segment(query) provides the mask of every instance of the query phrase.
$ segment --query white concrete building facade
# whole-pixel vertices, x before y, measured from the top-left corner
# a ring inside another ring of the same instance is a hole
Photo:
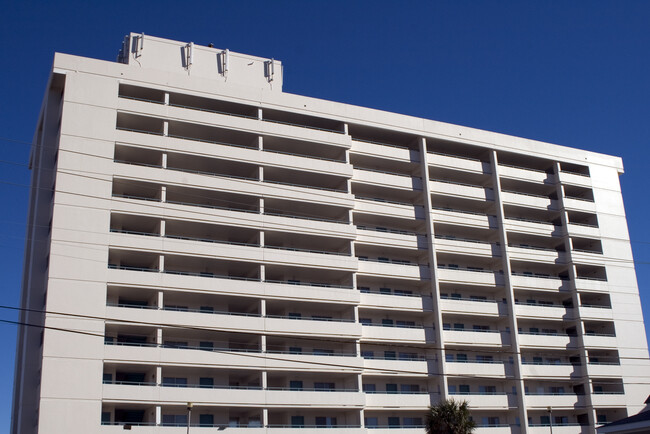
[[[480,434],[534,433],[594,433],[597,425],[638,413],[648,393],[650,364],[619,179],[623,169],[620,158],[423,119],[283,93],[281,62],[133,33],[126,37],[117,63],[56,54],[33,145],[30,164],[33,173],[25,259],[21,322],[33,324],[19,329],[12,425],[12,433],[116,433],[128,429],[141,433],[177,434],[222,431],[234,433],[316,433],[331,427],[342,433],[422,432],[426,408],[444,398],[467,399]]]

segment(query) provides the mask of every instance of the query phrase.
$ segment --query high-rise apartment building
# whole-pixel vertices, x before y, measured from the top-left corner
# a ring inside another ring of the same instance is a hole
[[[597,425],[639,412],[648,394],[650,364],[618,176],[623,172],[620,158],[565,147],[282,92],[282,66],[279,61],[131,33],[116,63],[56,54],[31,152],[32,186],[26,246],[21,321],[36,325],[19,329],[12,433],[117,433],[127,429],[142,433],[241,433],[322,432],[323,426],[345,433],[421,432],[427,406],[446,398],[467,399],[479,434],[526,433],[593,433]]]

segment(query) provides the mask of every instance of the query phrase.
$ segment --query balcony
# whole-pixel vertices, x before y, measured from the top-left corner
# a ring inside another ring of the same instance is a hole
[[[360,295],[360,307],[367,307],[397,310],[402,310],[419,312],[426,311],[430,312],[433,311],[432,296],[426,296],[412,295],[406,296],[402,295],[375,293],[366,293],[362,292]]]
[[[499,175],[504,178],[509,178],[523,180],[529,182],[535,182],[545,184],[551,184],[555,183],[555,176],[542,170],[533,169],[519,166],[499,164]]]
[[[435,240],[435,251],[476,256],[490,257],[501,256],[501,249],[499,243],[477,240],[459,238],[436,235]]]
[[[612,362],[610,363],[589,363],[588,368],[589,376],[594,377],[607,377],[611,378],[616,377],[622,377],[622,368],[620,364]]]
[[[624,392],[598,392],[596,393],[592,393],[592,404],[597,407],[626,407],[628,403]]]
[[[574,236],[582,237],[599,238],[601,234],[599,227],[595,225],[575,223],[569,222],[567,225],[569,235]]]
[[[372,276],[378,276],[394,278],[399,278],[413,280],[426,280],[430,279],[430,272],[428,266],[419,264],[386,262],[370,260],[359,260],[358,265],[358,274]]]
[[[450,376],[458,375],[459,376],[505,378],[507,375],[511,375],[511,365],[506,366],[506,362],[500,361],[494,361],[489,363],[469,361],[465,362],[454,361],[452,362],[448,361],[446,364],[446,374]]]
[[[529,333],[519,333],[518,337],[520,346],[534,348],[557,348],[561,349],[574,348],[577,346],[577,338],[566,335],[556,334],[545,334],[537,333],[533,334]]]
[[[460,284],[487,286],[493,287],[498,286],[503,286],[504,282],[503,275],[498,271],[463,268],[444,268],[438,267],[437,274],[440,281],[445,282]]]
[[[555,264],[561,264],[566,262],[566,252],[558,252],[556,249],[529,246],[515,245],[510,244],[508,248],[509,256],[514,260],[537,262]]]
[[[592,184],[591,179],[589,175],[572,172],[564,171],[559,171],[559,181],[563,184],[567,184],[581,186],[590,188]]]
[[[410,191],[417,190],[422,190],[422,182],[421,178],[385,171],[361,168],[354,168],[352,181],[361,184],[366,184]]]
[[[593,278],[579,277],[575,279],[576,289],[582,291],[605,292],[609,292],[609,286],[607,280],[598,278]]]
[[[581,370],[580,366],[575,366],[567,363],[549,364],[537,364],[524,362],[522,365],[522,375],[527,378],[541,377],[546,378],[568,378],[576,376],[580,374]]]
[[[441,309],[443,313],[459,313],[471,315],[476,315],[496,317],[499,316],[499,305],[496,301],[492,300],[459,299],[459,298],[441,298]]]
[[[365,244],[400,248],[407,249],[425,249],[428,245],[428,241],[425,235],[406,231],[390,230],[386,228],[370,227],[357,225],[357,236],[355,240],[357,244]]]
[[[515,310],[517,317],[535,318],[542,319],[556,319],[560,320],[574,318],[574,309],[565,307],[561,305],[528,304],[520,303],[516,303]]]
[[[584,395],[577,395],[573,393],[567,393],[565,394],[526,394],[525,398],[526,406],[529,408],[541,408],[545,409],[549,407],[556,408],[572,408],[576,406],[585,406],[585,400]]]
[[[391,144],[362,140],[363,139],[353,138],[352,141],[351,152],[357,154],[361,154],[380,157],[409,163],[414,162],[419,162],[420,160],[419,152],[408,148],[408,147]]]
[[[432,328],[420,326],[404,327],[396,326],[374,325],[365,325],[362,327],[361,340],[364,342],[382,342],[389,341],[416,344],[420,344],[431,343],[435,341],[434,333]]]
[[[558,277],[548,276],[537,276],[530,274],[517,274],[513,273],[511,276],[511,282],[514,288],[529,289],[535,289],[555,291],[568,291],[570,287],[568,280],[564,280]]]
[[[563,200],[565,209],[572,209],[580,211],[586,211],[596,213],[596,203],[592,200],[582,198],[565,196]]]
[[[491,167],[489,162],[484,162],[478,159],[434,152],[429,152],[427,158],[428,162],[430,166],[436,166],[471,172],[478,174],[491,174]]]
[[[558,425],[554,424],[552,429],[554,434],[588,434],[592,433],[592,428],[588,426],[584,426],[577,424],[568,424]],[[549,434],[550,430],[550,425],[529,425],[528,434]]]
[[[583,340],[585,347],[590,348],[617,348],[618,345],[616,336],[612,334],[587,334],[587,333],[583,336]]]
[[[414,358],[407,358],[401,359],[396,356],[395,358],[363,358],[363,367],[367,370],[363,372],[372,375],[388,375],[392,376],[407,375],[411,376],[416,375],[426,376],[431,372],[436,372],[435,367],[436,363],[432,361],[426,360],[422,357]]]
[[[497,217],[493,215],[488,215],[484,213],[479,213],[449,208],[434,208],[432,210],[432,215],[435,222],[444,223],[486,229],[497,228]]]
[[[552,199],[547,196],[530,194],[506,190],[502,190],[502,197],[503,203],[513,205],[526,207],[539,208],[547,210],[558,210],[558,204],[557,200]]]
[[[584,319],[606,320],[613,321],[613,313],[611,307],[607,306],[581,305],[579,309],[580,309],[581,318]]]
[[[432,396],[426,392],[421,392],[419,393],[398,393],[365,393],[365,406],[367,410],[374,410],[387,408],[392,409],[396,408],[396,403],[399,403],[400,410],[420,410],[425,411],[432,402]],[[435,394],[433,396],[437,399],[439,395]]]
[[[379,198],[356,197],[354,208],[354,212],[366,213],[376,215],[413,220],[418,219],[424,219],[425,215],[423,206],[408,203],[384,200]]]
[[[496,330],[483,330],[461,329],[451,329],[443,331],[443,335],[444,343],[448,345],[466,345],[495,347],[510,346],[510,336],[508,332],[503,332]]]
[[[487,394],[471,393],[461,393],[449,394],[449,397],[458,400],[464,400],[468,401],[469,407],[472,408],[484,410],[493,409],[507,409],[511,407],[515,407],[517,404],[517,400],[515,395],[507,394],[503,392],[498,393]]]
[[[483,201],[494,200],[494,194],[492,189],[474,185],[445,180],[430,179],[430,185],[431,193],[434,194],[446,195],[463,198]]]

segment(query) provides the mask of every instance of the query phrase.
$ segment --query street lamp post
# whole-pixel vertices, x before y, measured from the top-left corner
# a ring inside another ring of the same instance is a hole
[[[549,414],[550,430],[550,434],[553,434],[553,424],[552,413],[552,409],[550,406],[546,408]]]
[[[187,405],[188,416],[187,417],[187,434],[191,433],[190,432],[191,414],[192,409],[193,405],[191,402],[188,402]]]

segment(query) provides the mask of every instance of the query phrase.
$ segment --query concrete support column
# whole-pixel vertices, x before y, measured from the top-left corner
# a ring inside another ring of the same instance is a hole
[[[163,332],[162,328],[158,328],[157,330],[156,328],[156,344],[158,345],[162,345],[163,343]]]
[[[164,295],[163,291],[158,291],[157,296],[157,305],[158,309],[163,309],[164,305]]]
[[[161,237],[165,237],[166,233],[166,222],[164,219],[160,221],[160,235]]]
[[[266,408],[262,409],[262,426],[267,427],[269,422],[268,421],[268,410],[269,409]]]
[[[160,426],[162,423],[162,409],[160,405],[156,405],[155,410],[155,422],[157,426]]]
[[[166,186],[161,186],[161,202],[165,203],[167,199],[166,198]]]
[[[161,157],[161,167],[165,169],[167,168],[168,155],[167,153],[163,153]]]
[[[263,142],[263,138],[262,136],[258,136],[258,150],[264,150]]]
[[[169,126],[169,122],[167,121],[163,121],[163,136],[167,137],[168,135]]]
[[[503,351],[504,355],[510,353],[509,355],[512,360],[516,393],[517,393],[518,416],[520,420],[520,432],[524,434],[528,432],[528,421],[525,403],[525,390],[522,372],[520,348],[518,340],[518,330],[514,292],[511,281],[511,267],[508,250],[507,233],[505,227],[505,216],[501,194],[501,187],[498,160],[496,151],[492,150],[490,153],[490,162],[495,205],[497,215],[499,239],[501,250],[504,284],[505,298],[507,303],[508,315],[508,321],[510,332],[510,349],[504,348]]]
[[[161,366],[157,366],[156,369],[155,378],[155,382],[157,385],[161,385],[162,383],[162,368]]]
[[[429,172],[427,142],[425,138],[418,138],[420,158],[420,175],[422,179],[422,195],[423,205],[425,209],[425,224],[428,243],[428,258],[431,282],[430,289],[433,305],[433,323],[435,342],[429,350],[435,356],[438,372],[432,374],[437,377],[436,381],[440,390],[440,398],[443,400],[448,398],[448,384],[446,374],[444,340],[442,325],[443,321],[442,319],[439,284],[437,277],[437,263],[435,243],[435,234],[433,221],[432,208],[433,207],[429,179]]]
[[[263,198],[259,198],[259,212],[260,214],[264,214],[265,211],[264,200]]]
[[[164,105],[169,105],[170,95],[168,92],[165,92],[164,95]]]
[[[164,255],[159,255],[159,270],[160,272],[164,272],[165,268],[164,259],[165,258]]]
[[[257,113],[258,119],[261,120],[263,119],[263,110],[262,108],[258,108]]]

